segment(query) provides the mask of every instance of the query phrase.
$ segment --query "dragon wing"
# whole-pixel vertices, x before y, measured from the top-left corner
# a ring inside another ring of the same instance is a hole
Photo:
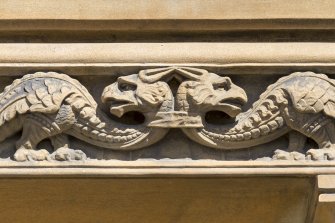
[[[292,80],[288,85],[287,90],[291,97],[293,105],[299,112],[306,113],[318,113],[322,111],[328,116],[335,118],[335,87],[333,82],[329,79],[323,75],[318,77],[315,73],[313,76],[302,76],[299,78]]]
[[[39,71],[38,73],[25,75],[20,79],[15,80],[12,84],[6,87],[3,93],[0,94],[0,126],[16,117],[17,114],[23,114],[35,112],[44,113],[56,113],[59,109],[64,99],[70,95],[77,95],[88,96],[91,98],[82,98],[81,102],[84,101],[88,104],[92,104],[93,108],[97,106],[93,98],[88,94],[83,93],[82,91],[87,91],[80,83],[66,75],[53,72],[44,73]]]

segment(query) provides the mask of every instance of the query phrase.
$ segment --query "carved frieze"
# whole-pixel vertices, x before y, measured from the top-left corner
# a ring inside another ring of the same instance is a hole
[[[86,160],[86,154],[80,150],[71,148],[69,136],[76,138],[98,147],[121,151],[142,149],[159,141],[173,128],[181,129],[190,139],[209,148],[220,150],[238,150],[270,142],[289,133],[289,147],[274,152],[273,159],[306,160],[335,160],[335,128],[334,124],[335,110],[335,81],[322,74],[317,74],[310,72],[297,72],[281,78],[269,87],[246,112],[242,112],[242,108],[248,101],[245,90],[234,84],[230,78],[213,73],[203,69],[187,67],[167,67],[142,70],[135,74],[118,77],[116,81],[105,87],[100,100],[110,108],[110,115],[103,111],[89,91],[78,81],[64,74],[53,72],[39,72],[26,75],[6,87],[0,97],[0,140],[2,141],[19,132],[20,138],[16,143],[16,151],[13,157],[16,161],[37,160]],[[142,113],[144,120],[136,124],[125,124],[118,119],[132,112]],[[46,149],[37,149],[37,144],[46,139],[50,140],[54,150],[51,154]],[[224,115],[226,123],[219,120],[209,122],[207,118],[211,112],[219,112]],[[314,140],[319,147],[308,150],[306,154],[297,151],[304,150],[307,137]]]

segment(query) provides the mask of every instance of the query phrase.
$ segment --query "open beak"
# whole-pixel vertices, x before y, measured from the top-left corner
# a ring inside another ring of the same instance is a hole
[[[131,91],[127,91],[121,92],[118,88],[117,84],[115,82],[114,84],[107,86],[104,90],[101,97],[101,101],[104,103],[108,103],[110,106],[110,113],[118,117],[119,117],[123,116],[126,112],[135,107],[136,107],[136,101],[132,92]]]
[[[242,106],[246,104],[248,99],[246,94],[244,90],[236,85],[231,88],[234,89],[227,92],[226,91],[225,97],[221,99],[217,105],[217,109],[223,112],[224,112],[233,118],[235,117],[242,112]]]

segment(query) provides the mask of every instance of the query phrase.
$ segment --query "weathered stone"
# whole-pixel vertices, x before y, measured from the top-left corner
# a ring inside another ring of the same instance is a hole
[[[334,1],[277,1],[183,0],[103,1],[60,1],[12,0],[0,3],[0,93],[0,162],[0,182],[1,222],[210,222],[323,223],[334,222],[334,164],[335,56]]]

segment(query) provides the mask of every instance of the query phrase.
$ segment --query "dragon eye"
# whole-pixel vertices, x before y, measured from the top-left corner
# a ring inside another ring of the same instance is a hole
[[[132,85],[127,83],[119,83],[118,88],[119,86],[120,91],[132,91],[136,90],[137,86],[136,88],[136,85]]]
[[[222,83],[214,84],[213,85],[214,90],[227,90],[225,91],[229,90],[229,85],[227,83],[223,82]]]
[[[228,91],[231,87],[231,82],[229,78],[223,78],[225,79],[220,79],[222,80],[215,83],[213,83],[213,86],[214,90],[223,90]]]

